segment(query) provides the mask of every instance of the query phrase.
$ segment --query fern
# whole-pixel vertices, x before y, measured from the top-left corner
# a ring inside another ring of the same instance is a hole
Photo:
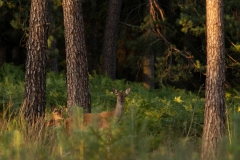
[[[192,160],[199,156],[197,150],[202,132],[204,105],[204,98],[191,92],[162,85],[162,89],[153,90],[149,90],[143,87],[142,83],[131,83],[124,80],[117,80],[113,81],[107,77],[95,74],[89,75],[92,110],[94,112],[99,112],[114,109],[116,102],[116,98],[112,91],[113,87],[123,91],[127,88],[131,87],[131,92],[126,98],[123,118],[117,126],[113,124],[111,131],[111,154],[109,154],[107,149],[109,142],[104,131],[99,131],[92,128],[91,127],[83,131],[76,128],[71,138],[67,137],[63,127],[50,129],[43,133],[36,134],[44,137],[34,141],[30,140],[24,131],[24,124],[21,123],[21,115],[14,112],[15,108],[20,108],[23,97],[24,79],[24,73],[22,68],[14,66],[11,64],[4,64],[0,72],[0,100],[1,106],[12,106],[8,109],[2,108],[3,115],[1,116],[0,129],[0,159],[12,159],[17,157],[26,158],[26,153],[28,153],[28,159],[36,158],[36,152],[42,156],[37,159],[75,159],[83,154],[85,159],[105,159],[111,157],[115,157],[115,159],[160,159],[169,159],[168,155],[174,153],[173,159],[185,159],[190,156]],[[58,74],[51,72],[47,74],[47,106],[64,106],[66,102],[66,79],[64,74]],[[227,109],[230,122],[229,133],[229,138],[232,143],[223,146],[233,147],[232,154],[236,158],[239,145],[234,141],[238,134],[235,130],[237,125],[239,113],[240,99],[239,93],[237,89],[227,90]],[[84,143],[85,149],[80,151],[81,144]],[[50,117],[51,113],[47,110],[46,117]],[[229,148],[225,148],[223,153],[229,152]],[[187,154],[190,148],[192,154]],[[234,118],[234,124],[230,120]],[[12,141],[19,139],[16,143]],[[12,111],[14,114],[8,113]]]

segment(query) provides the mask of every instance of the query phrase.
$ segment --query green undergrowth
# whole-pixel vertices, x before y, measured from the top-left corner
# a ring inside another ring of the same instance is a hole
[[[125,80],[117,80],[113,81],[107,77],[95,74],[89,75],[91,98],[92,112],[97,113],[108,110],[113,110],[116,103],[116,97],[113,93],[112,89],[113,87],[120,91],[124,91],[128,88],[131,88],[131,92],[127,95],[125,105],[124,114],[119,124],[112,124],[110,130],[100,130],[93,126],[82,129],[78,127],[73,128],[71,136],[68,135],[63,120],[61,126],[45,128],[42,121],[36,128],[27,126],[24,123],[20,108],[23,100],[24,82],[24,73],[21,67],[5,64],[0,71],[0,102],[1,106],[0,115],[0,159],[115,159],[123,160],[132,159],[177,159],[181,160],[190,159],[199,159],[201,137],[203,125],[204,98],[199,96],[200,92],[205,92],[200,89],[194,93],[187,91],[165,86],[160,89],[152,90],[148,90],[139,83],[126,82]],[[227,91],[226,95],[227,103],[227,117],[228,123],[227,136],[223,143],[222,148],[225,159],[234,159],[238,156],[239,148],[239,126],[240,96],[236,88]],[[64,74],[47,73],[47,99],[46,122],[51,118],[51,107],[54,106],[60,108],[65,107],[66,101],[66,79]],[[25,129],[28,128],[28,133]]]

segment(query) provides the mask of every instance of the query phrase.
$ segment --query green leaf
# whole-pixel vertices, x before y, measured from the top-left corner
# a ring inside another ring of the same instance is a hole
[[[2,0],[0,0],[0,7],[2,7],[4,3]]]
[[[181,96],[177,96],[179,97],[174,97],[174,101],[180,103],[181,103],[185,101],[181,100]]]

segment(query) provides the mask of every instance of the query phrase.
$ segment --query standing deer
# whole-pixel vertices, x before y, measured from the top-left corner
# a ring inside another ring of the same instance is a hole
[[[118,92],[114,87],[113,89],[113,93],[117,96],[117,100],[116,107],[113,111],[106,111],[99,113],[89,113],[83,114],[83,126],[87,126],[95,122],[98,128],[108,128],[111,121],[112,120],[116,122],[119,122],[122,116],[123,112],[124,104],[126,95],[128,95],[130,91],[130,88],[126,89],[126,91],[124,92]],[[66,126],[68,133],[70,130],[70,126],[72,122],[72,121],[71,117],[70,117],[66,119]]]
[[[83,126],[87,126],[91,124],[96,124],[97,127],[102,129],[106,129],[109,128],[109,123],[112,121],[119,122],[122,116],[124,107],[124,104],[126,96],[127,95],[130,93],[130,88],[126,89],[126,91],[124,92],[118,92],[114,87],[113,89],[113,93],[117,96],[117,100],[115,109],[112,111],[106,111],[99,113],[89,113],[83,114]],[[107,140],[108,138],[107,145],[107,159],[111,159],[110,157],[111,153],[110,149],[111,143],[111,131],[109,130],[107,130]],[[68,134],[69,135],[71,135],[72,120],[70,116],[66,121],[66,126]],[[80,151],[81,159],[84,159],[84,140],[81,140],[80,147]]]

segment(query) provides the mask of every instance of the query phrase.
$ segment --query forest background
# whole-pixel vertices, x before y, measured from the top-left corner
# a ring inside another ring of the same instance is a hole
[[[150,5],[144,1],[126,1],[122,1],[117,47],[117,56],[116,79],[126,79],[127,81],[142,82],[147,81],[145,75],[151,75],[156,88],[160,88],[162,84],[166,84],[180,88],[195,91],[205,82],[206,60],[205,20],[205,1],[173,1],[159,2],[160,9],[155,9],[155,20],[153,20],[152,15],[146,11]],[[1,12],[0,25],[1,30],[0,49],[0,67],[5,62],[9,63],[12,62],[16,65],[25,65],[26,50],[25,47],[27,37],[30,1],[12,1],[0,1]],[[101,75],[101,56],[105,21],[107,12],[107,1],[101,0],[99,1],[82,1],[83,7],[84,25],[88,60],[89,72],[91,75],[94,71]],[[239,30],[240,26],[239,13],[240,2],[232,0],[225,3],[224,8],[226,47],[226,66],[227,70],[226,74],[227,80],[226,85],[230,87],[239,83],[239,54],[240,50],[239,39],[240,39]],[[58,61],[51,61],[51,66],[57,65],[60,72],[66,70],[65,59],[66,58],[65,51],[63,21],[63,15],[60,0],[53,0],[50,10],[50,22],[55,25],[50,25],[48,43],[49,46],[48,55],[49,60],[54,58]],[[149,59],[154,58],[148,64],[144,63],[145,58]],[[148,70],[149,67],[154,70]]]
[[[192,146],[191,158],[196,156],[194,151],[199,151],[199,142],[202,132],[204,98],[204,87],[206,67],[205,10],[205,1],[173,1],[159,2],[160,8],[155,8],[155,12],[151,14],[146,14],[147,1],[134,1],[123,0],[122,4],[119,29],[118,33],[116,79],[125,79],[114,81],[98,74],[102,74],[102,51],[104,27],[107,10],[107,1],[82,1],[84,20],[84,25],[88,59],[88,65],[90,77],[90,86],[92,101],[92,108],[96,111],[104,110],[106,106],[112,106],[114,101],[106,96],[112,97],[110,90],[112,86],[123,89],[130,86],[133,88],[133,92],[127,100],[125,124],[127,118],[131,118],[131,128],[123,133],[117,133],[116,137],[136,134],[128,138],[134,143],[127,147],[126,142],[121,140],[120,146],[128,151],[135,149],[133,153],[127,153],[118,159],[123,159],[129,156],[133,157],[142,152],[143,157],[150,150],[153,158],[173,154],[178,158],[184,150],[189,157],[188,149],[180,149],[179,144],[185,144],[186,141],[177,142],[180,137],[189,138]],[[24,68],[26,53],[25,45],[28,37],[28,25],[30,1],[0,1],[0,27],[1,31],[0,44],[1,88],[1,105],[16,108],[22,105]],[[47,84],[47,105],[49,110],[52,105],[64,106],[66,102],[65,73],[66,69],[62,6],[61,1],[53,0],[50,10],[50,20],[54,25],[49,28],[48,49],[48,69],[57,73],[48,73]],[[228,120],[234,117],[239,112],[239,58],[240,46],[239,41],[240,17],[239,13],[240,2],[232,0],[224,4],[226,60],[226,84],[227,91],[226,95],[228,110]],[[3,136],[9,137],[9,141],[5,141],[1,147],[9,148],[13,147],[12,154],[20,150],[17,146],[24,143],[19,139],[19,145],[7,143],[20,135],[17,131]],[[57,142],[59,148],[63,147],[65,153],[77,146],[68,143],[68,147],[59,145],[63,143],[61,138]],[[10,132],[19,126],[17,119],[11,123],[1,127],[7,127]],[[229,140],[232,144],[232,138],[236,138],[237,130],[232,131],[230,125],[228,129]],[[54,158],[58,155],[64,156],[60,149],[54,148],[51,154]],[[238,148],[229,149],[233,156],[237,157]],[[148,121],[147,129],[143,131],[145,119]],[[144,144],[149,144],[149,148],[140,148]],[[141,84],[132,82],[143,82],[145,89]],[[101,142],[97,151],[101,152]],[[7,116],[6,111],[3,111],[3,117]],[[137,112],[128,107],[137,108]],[[15,66],[9,65],[4,62],[15,64]],[[146,88],[157,89],[148,91]],[[27,150],[21,150],[21,152],[27,152]],[[155,19],[151,18],[155,14]],[[146,134],[148,137],[143,138]]]

